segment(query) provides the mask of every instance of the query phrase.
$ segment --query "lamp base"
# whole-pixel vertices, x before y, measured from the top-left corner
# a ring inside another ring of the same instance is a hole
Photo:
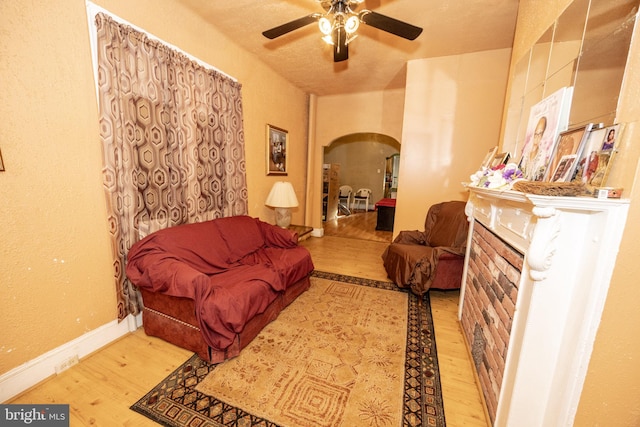
[[[290,208],[275,208],[275,215],[276,225],[282,228],[288,228],[291,223],[291,212]]]

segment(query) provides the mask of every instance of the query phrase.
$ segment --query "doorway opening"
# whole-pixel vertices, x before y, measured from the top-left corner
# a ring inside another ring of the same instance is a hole
[[[368,240],[390,242],[392,235],[392,228],[378,229],[376,203],[385,198],[394,198],[397,191],[397,175],[400,144],[396,139],[386,135],[375,133],[354,133],[337,138],[324,148],[323,171],[323,218],[325,235],[331,235]],[[348,186],[352,193],[347,197],[340,197],[339,190],[341,186]],[[354,198],[357,192],[363,189],[370,190],[367,197]]]

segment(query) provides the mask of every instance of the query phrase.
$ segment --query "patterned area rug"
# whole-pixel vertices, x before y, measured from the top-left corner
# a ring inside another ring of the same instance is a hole
[[[444,415],[431,313],[428,296],[421,298],[398,288],[392,283],[314,271],[310,290],[301,295],[255,338],[239,356],[217,365],[210,365],[195,355],[132,406],[134,410],[163,425],[172,427],[197,426],[445,426]]]

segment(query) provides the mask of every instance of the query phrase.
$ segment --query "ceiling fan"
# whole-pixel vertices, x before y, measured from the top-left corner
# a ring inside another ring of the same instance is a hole
[[[421,34],[422,28],[414,26],[405,22],[365,9],[357,13],[353,11],[365,0],[317,0],[324,9],[326,13],[314,13],[297,19],[265,31],[262,34],[271,40],[315,22],[318,22],[320,30],[324,35],[323,40],[334,47],[334,62],[339,62],[348,59],[348,44],[357,37],[356,31],[361,23],[365,24],[409,40],[414,40]]]

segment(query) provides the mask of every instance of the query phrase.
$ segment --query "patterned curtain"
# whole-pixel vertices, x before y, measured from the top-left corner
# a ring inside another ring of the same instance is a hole
[[[108,16],[100,13],[96,17],[98,45],[98,79],[100,130],[104,153],[103,179],[108,201],[109,230],[112,242],[118,301],[118,317],[121,321],[129,314],[137,314],[142,307],[139,294],[126,277],[124,269],[129,248],[143,236],[159,229],[185,223],[199,222],[219,217],[246,214],[248,210],[242,113],[241,85],[216,71],[205,67],[129,26],[118,23]]]

